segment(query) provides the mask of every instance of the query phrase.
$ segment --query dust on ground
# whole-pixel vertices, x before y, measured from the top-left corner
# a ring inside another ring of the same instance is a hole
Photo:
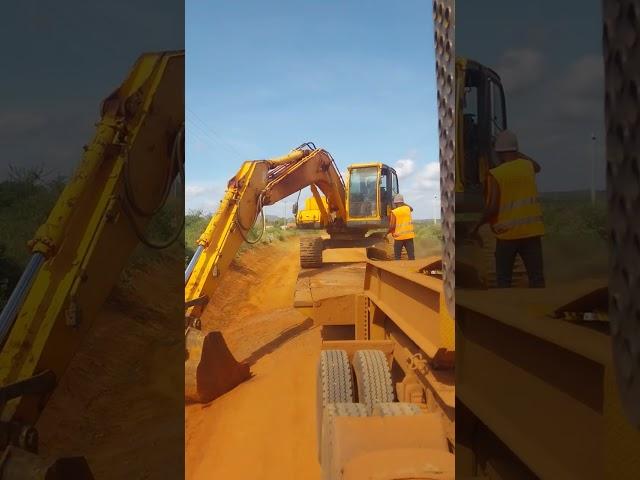
[[[40,436],[40,453],[46,455],[85,455],[96,480],[115,479],[182,478],[184,426],[181,414],[184,408],[183,383],[184,338],[181,285],[182,267],[182,254],[177,248],[175,254],[153,255],[156,260],[126,270],[120,281],[95,319],[82,344],[46,407],[37,425]]]
[[[203,330],[220,329],[237,360],[249,360],[254,377],[209,404],[186,406],[186,479],[191,480],[217,478],[234,479],[320,479],[316,442],[316,369],[321,343],[320,329],[292,307],[299,266],[299,246],[296,237],[248,250],[235,260],[203,316]],[[364,249],[326,250],[323,254],[325,262],[362,262],[367,259]]]

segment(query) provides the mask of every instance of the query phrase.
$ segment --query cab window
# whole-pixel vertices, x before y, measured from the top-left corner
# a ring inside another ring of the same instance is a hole
[[[350,216],[354,218],[363,218],[376,216],[377,211],[376,206],[377,201],[378,179],[378,171],[377,167],[364,167],[362,168],[356,168],[351,170],[349,178],[349,206]]]
[[[506,118],[504,104],[504,95],[501,85],[490,78],[489,83],[490,107],[491,124],[490,129],[492,147],[490,151],[491,163],[492,167],[497,165],[497,156],[493,148],[495,141],[496,135],[500,132],[506,129]]]
[[[385,205],[391,200],[390,180],[388,169],[383,168],[381,172],[379,185],[380,191],[380,198],[382,205]]]

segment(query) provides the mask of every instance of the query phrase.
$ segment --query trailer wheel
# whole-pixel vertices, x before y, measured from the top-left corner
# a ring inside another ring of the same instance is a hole
[[[366,404],[370,412],[376,404],[381,403],[393,402],[394,396],[390,370],[384,353],[379,350],[361,350],[356,352],[353,358],[353,362],[357,388],[358,402]]]
[[[321,438],[322,418],[325,407],[330,404],[344,404],[353,402],[354,398],[352,372],[346,351],[342,350],[322,350],[320,356],[317,372],[317,429],[318,445],[320,445]]]
[[[303,268],[318,268],[322,266],[322,259],[323,245],[322,238],[318,237],[302,237],[300,240],[300,266]]]
[[[397,402],[391,402],[389,403],[378,403],[373,407],[372,414],[374,416],[415,416],[424,414],[423,410],[418,405],[413,403]]]
[[[322,458],[326,459],[324,463],[328,465],[328,453],[331,449],[333,433],[333,419],[337,417],[364,417],[368,416],[368,410],[367,406],[361,403],[353,403],[333,403],[326,405],[323,411],[322,422],[320,425],[321,429],[319,437],[318,450],[318,459],[322,464]]]

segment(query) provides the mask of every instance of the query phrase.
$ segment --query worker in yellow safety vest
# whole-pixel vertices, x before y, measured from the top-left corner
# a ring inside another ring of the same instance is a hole
[[[400,260],[403,248],[406,250],[408,258],[411,260],[415,259],[414,246],[414,240],[415,235],[411,213],[414,210],[410,206],[404,203],[404,197],[400,194],[396,194],[393,199],[394,208],[391,211],[389,227],[388,233],[391,234],[394,240],[394,255],[396,260]]]
[[[530,288],[543,288],[545,285],[541,239],[545,232],[541,207],[539,202],[535,176],[540,170],[540,166],[534,160],[519,152],[517,136],[512,132],[505,129],[496,136],[495,150],[499,158],[499,165],[489,171],[486,184],[485,211],[480,221],[471,232],[475,235],[482,224],[489,223],[496,238],[495,256],[497,284],[498,288],[507,288],[511,286],[512,276],[516,255],[520,255],[526,268]]]

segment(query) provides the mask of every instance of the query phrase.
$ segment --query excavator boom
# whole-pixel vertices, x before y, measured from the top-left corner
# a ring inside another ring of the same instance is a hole
[[[326,197],[326,210],[322,204],[322,221],[329,235],[337,239],[301,238],[301,264],[311,258],[310,266],[316,266],[325,243],[335,246],[366,246],[380,242],[380,237],[373,235],[365,239],[366,227],[348,227],[347,188],[334,160],[328,152],[307,142],[283,157],[266,160],[246,161],[231,180],[216,212],[197,242],[197,248],[185,272],[185,332],[187,348],[185,370],[185,397],[190,401],[207,402],[226,392],[250,376],[249,365],[237,362],[227,347],[220,332],[202,333],[200,318],[239,248],[243,242],[255,243],[257,239],[251,241],[249,233],[265,206],[271,205],[310,185],[314,196],[320,197],[318,190]],[[261,236],[265,229],[265,220],[263,215]]]
[[[3,426],[29,432],[73,357],[97,312],[116,282],[132,251],[141,242],[160,248],[165,246],[152,244],[144,235],[146,225],[166,201],[175,178],[184,168],[184,51],[145,54],[139,58],[124,83],[103,102],[101,116],[94,138],[85,148],[81,163],[61,194],[46,221],[38,230],[30,244],[32,258],[0,316],[1,348],[0,355],[0,413]],[[1,447],[35,450],[38,445],[25,439],[35,439],[36,435],[19,435]],[[170,240],[177,240],[181,229]]]
[[[344,225],[346,221],[345,190],[344,182],[330,154],[322,149],[300,149],[293,150],[289,155],[270,160],[247,161],[243,163],[236,175],[228,182],[228,187],[218,208],[207,227],[197,242],[198,247],[185,273],[185,301],[189,306],[188,316],[197,317],[217,287],[220,277],[228,268],[234,256],[244,241],[249,241],[249,232],[265,206],[271,205],[288,196],[310,185],[316,185],[326,196],[330,212],[334,214],[334,225]]]
[[[142,56],[123,85],[104,102],[102,116],[93,142],[87,147],[81,164],[59,198],[47,221],[38,231],[30,246],[37,262],[25,273],[29,276],[15,294],[23,293],[23,297],[7,304],[18,308],[2,317],[12,328],[0,354],[0,384],[6,386],[50,369],[59,380],[96,311],[114,284],[130,253],[139,241],[136,233],[141,231],[149,217],[144,211],[155,209],[182,166],[177,164],[175,143],[183,127],[183,97],[169,92],[182,91],[184,54],[177,52]],[[31,395],[14,398],[2,405],[2,418],[33,422],[38,418],[40,397]],[[136,183],[135,193],[124,178]]]

